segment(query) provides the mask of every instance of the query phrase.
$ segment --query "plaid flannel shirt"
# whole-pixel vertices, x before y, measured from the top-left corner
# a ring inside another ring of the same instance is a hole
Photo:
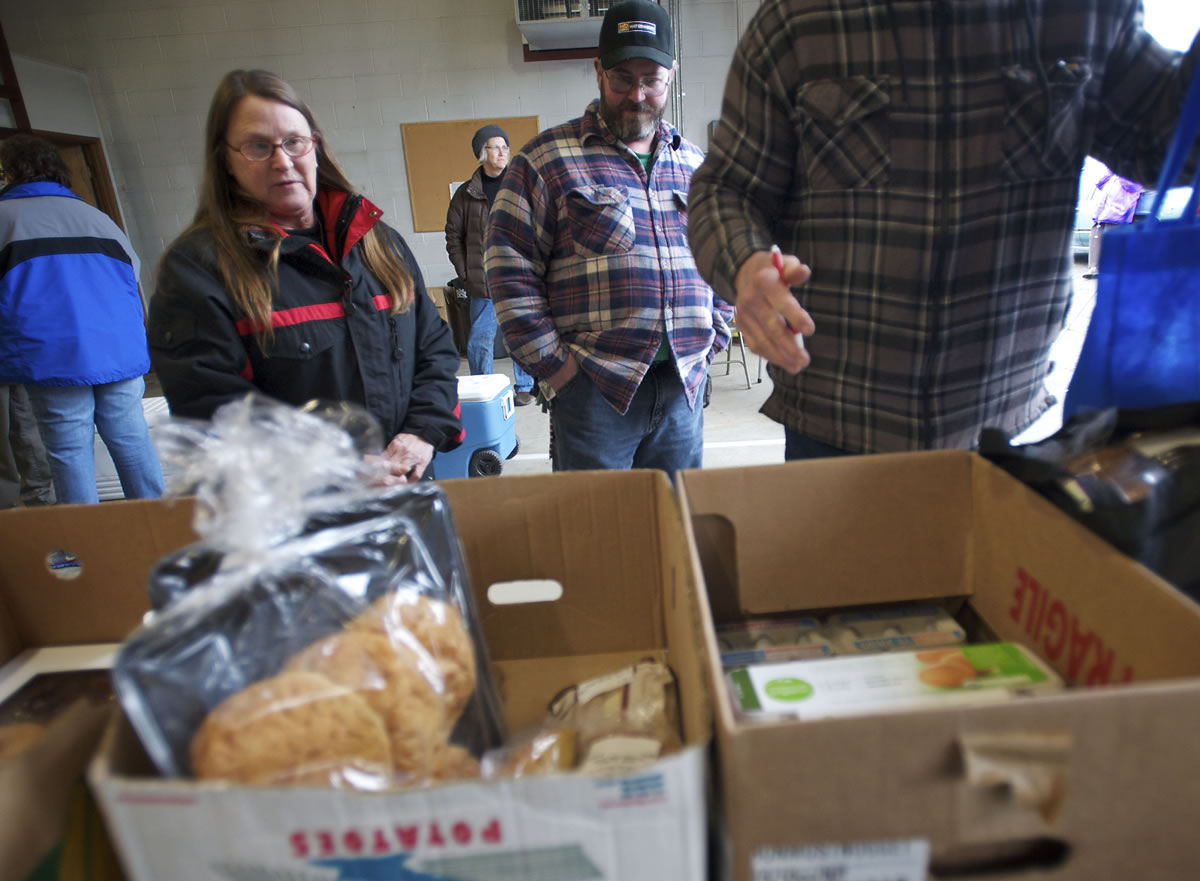
[[[712,354],[729,345],[731,306],[718,300],[697,270],[687,239],[687,195],[692,174],[704,158],[702,152],[666,123],[660,123],[649,176],[631,149],[617,140],[597,114],[598,100],[580,117],[540,133],[512,158],[490,215],[485,245],[486,281],[510,352],[535,378],[546,380],[565,364],[569,350],[615,410],[625,414],[665,334],[691,406],[695,407]]]
[[[762,411],[795,431],[840,448],[864,452],[974,446],[984,425],[1021,431],[1051,403],[1044,386],[1050,347],[1064,325],[1071,294],[1071,238],[1081,164],[1090,152],[1123,176],[1151,183],[1159,170],[1200,51],[1199,40],[1183,58],[1159,46],[1142,30],[1139,0],[766,0],[738,45],[726,85],[721,121],[708,157],[691,185],[690,239],[702,274],[731,302],[736,271],[751,254],[776,242],[809,264],[813,278],[794,292],[817,324],[808,343],[812,364],[795,376],[773,367],[774,390]]]

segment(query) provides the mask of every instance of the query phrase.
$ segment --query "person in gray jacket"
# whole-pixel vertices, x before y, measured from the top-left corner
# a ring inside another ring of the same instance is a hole
[[[483,259],[483,241],[489,214],[509,160],[510,146],[507,134],[497,125],[486,125],[477,130],[472,139],[472,151],[480,163],[470,179],[454,193],[448,210],[445,230],[447,251],[459,280],[470,296],[470,329],[467,346],[468,364],[472,375],[493,373],[493,354],[497,323],[484,272]],[[533,379],[513,358],[512,362],[516,406],[523,406],[533,402]]]

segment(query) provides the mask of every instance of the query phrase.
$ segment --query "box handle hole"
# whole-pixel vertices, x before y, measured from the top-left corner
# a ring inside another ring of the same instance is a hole
[[[526,579],[493,583],[487,590],[488,600],[495,605],[514,605],[558,601],[562,596],[563,590],[560,582],[552,579]]]
[[[83,571],[83,564],[73,552],[60,549],[51,551],[46,556],[46,567],[51,574],[62,580],[73,580],[79,577]]]

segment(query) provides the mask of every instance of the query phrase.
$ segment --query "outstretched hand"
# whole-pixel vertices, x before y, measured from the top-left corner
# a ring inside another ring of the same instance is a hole
[[[751,351],[791,373],[796,373],[809,365],[811,359],[797,334],[807,336],[815,333],[815,325],[808,313],[802,308],[789,288],[807,281],[812,273],[809,268],[793,255],[783,255],[783,278],[775,265],[770,251],[757,251],[748,258],[739,270],[735,279],[736,299],[736,323]]]

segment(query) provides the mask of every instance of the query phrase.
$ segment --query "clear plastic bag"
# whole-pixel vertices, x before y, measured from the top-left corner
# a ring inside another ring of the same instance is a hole
[[[164,427],[163,457],[185,463],[182,486],[196,490],[198,544],[166,557],[152,571],[148,585],[156,612],[119,650],[112,675],[119,700],[154,764],[165,776],[200,776],[264,784],[320,784],[359,789],[382,789],[462,776],[485,750],[503,742],[502,712],[490,675],[463,557],[445,496],[435,484],[382,488],[375,485],[381,472],[369,459],[378,436],[366,414],[346,406],[310,413],[253,397],[219,410],[212,424],[173,422]],[[348,421],[355,429],[356,439],[342,429]]]

